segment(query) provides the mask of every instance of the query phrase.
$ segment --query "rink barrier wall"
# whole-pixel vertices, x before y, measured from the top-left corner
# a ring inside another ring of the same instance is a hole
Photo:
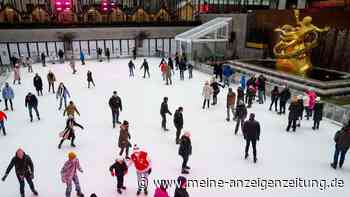
[[[333,123],[338,125],[341,126],[347,123],[350,117],[350,108],[341,106],[326,102],[324,102],[324,106],[323,117],[328,119],[332,121]],[[247,76],[251,76],[256,75],[261,73],[251,71],[249,70],[238,70],[234,68],[235,73],[233,78],[231,82],[235,84],[239,84],[239,80],[241,75],[243,74]],[[196,62],[192,62],[190,63],[194,65],[194,68],[201,72],[211,75],[213,75],[213,68],[212,66]],[[270,93],[274,86],[277,86],[282,87],[281,85],[273,82],[268,79],[268,76],[266,76],[267,80],[266,87],[266,95],[270,97]],[[293,89],[291,89],[292,96],[293,95],[303,95],[303,92]]]

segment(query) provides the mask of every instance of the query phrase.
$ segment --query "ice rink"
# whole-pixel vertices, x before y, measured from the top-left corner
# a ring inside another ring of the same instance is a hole
[[[109,167],[114,161],[119,150],[117,145],[119,132],[119,127],[113,130],[111,113],[107,102],[115,89],[123,100],[123,109],[119,120],[128,120],[130,124],[131,141],[147,151],[152,159],[153,169],[150,179],[149,196],[153,196],[155,186],[153,181],[159,179],[175,179],[180,175],[182,158],[178,155],[178,147],[175,143],[175,130],[172,117],[168,116],[169,132],[163,132],[161,128],[160,105],[164,96],[169,97],[169,108],[172,113],[180,106],[184,106],[184,130],[192,133],[193,154],[189,161],[190,170],[189,179],[202,181],[200,187],[187,188],[191,197],[301,197],[327,197],[331,196],[344,197],[350,194],[350,161],[345,161],[343,169],[336,171],[329,166],[333,156],[334,147],[333,136],[339,127],[326,120],[321,122],[320,130],[312,131],[312,121],[304,120],[295,133],[285,131],[287,124],[287,115],[281,116],[269,111],[267,104],[261,105],[255,103],[247,112],[254,112],[262,128],[260,140],[257,145],[258,161],[255,165],[251,158],[243,160],[245,142],[241,133],[234,135],[235,121],[226,122],[226,98],[227,88],[220,92],[218,105],[202,111],[202,87],[205,81],[209,79],[209,75],[194,71],[194,78],[189,81],[187,71],[185,81],[179,81],[179,73],[177,73],[172,86],[165,86],[158,66],[161,59],[149,58],[151,79],[141,77],[144,73],[139,69],[144,58],[138,58],[135,63],[136,67],[135,78],[128,78],[128,59],[113,60],[109,63],[104,62],[88,61],[86,66],[82,66],[76,61],[78,73],[74,76],[68,64],[50,64],[46,67],[37,64],[32,67],[42,77],[44,84],[44,96],[39,97],[39,110],[42,120],[30,123],[28,112],[24,105],[24,98],[29,91],[34,92],[33,81],[34,74],[27,73],[26,69],[21,69],[22,85],[12,85],[12,73],[8,80],[15,91],[14,111],[6,112],[9,120],[5,122],[8,135],[5,137],[0,134],[0,176],[4,174],[7,167],[17,148],[22,147],[31,157],[35,166],[35,177],[34,182],[41,197],[62,197],[65,193],[65,186],[61,181],[60,170],[67,158],[67,153],[72,150],[76,151],[84,172],[79,177],[83,192],[87,196],[94,192],[100,197],[109,197],[118,196],[116,189],[116,179],[109,174]],[[65,127],[65,118],[62,111],[58,111],[58,102],[53,94],[48,92],[48,86],[46,76],[50,69],[55,73],[57,82],[64,82],[81,114],[76,121],[84,126],[85,130],[76,129],[76,148],[71,148],[67,140],[59,151],[57,147],[60,139],[58,135]],[[296,178],[317,180],[322,184],[311,188],[292,187],[264,188],[264,184],[259,182],[260,187],[233,187],[232,181],[240,179],[257,181],[262,179],[285,180],[295,180]],[[13,169],[6,182],[0,182],[0,197],[19,197],[19,185]],[[126,193],[122,196],[136,197],[137,182],[135,168],[131,166],[125,178]],[[326,179],[329,185],[334,178],[344,181],[344,187],[327,187],[325,191],[321,190]],[[86,70],[92,70],[96,88],[87,89]],[[167,189],[171,197],[174,193],[174,187]],[[26,185],[26,196],[31,196],[28,185]],[[214,187],[214,180],[224,185]],[[212,185],[205,185],[209,178]],[[5,107],[2,101],[1,108]],[[233,88],[237,88],[236,83]]]

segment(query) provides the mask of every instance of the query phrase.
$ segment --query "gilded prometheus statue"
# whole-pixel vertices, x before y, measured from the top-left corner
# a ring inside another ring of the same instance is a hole
[[[299,10],[294,10],[294,13],[296,20],[297,25],[294,27],[288,24],[284,25],[280,28],[276,28],[275,31],[280,33],[280,41],[275,45],[273,49],[274,53],[277,58],[276,66],[278,70],[282,70],[291,73],[303,76],[306,76],[308,72],[312,69],[312,64],[310,60],[310,53],[311,49],[317,46],[317,41],[320,33],[330,30],[328,26],[323,29],[317,27],[312,24],[312,17],[308,16],[304,17],[301,22],[299,19]]]

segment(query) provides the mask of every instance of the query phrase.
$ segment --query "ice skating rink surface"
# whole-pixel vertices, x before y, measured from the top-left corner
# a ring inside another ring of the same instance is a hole
[[[118,142],[119,128],[113,129],[111,113],[107,102],[115,89],[123,100],[123,110],[120,116],[121,121],[128,120],[130,124],[131,141],[148,152],[152,160],[153,169],[149,183],[149,196],[153,196],[155,179],[175,179],[180,175],[182,158],[178,155],[178,147],[175,143],[175,130],[172,117],[168,116],[169,133],[161,131],[160,105],[164,96],[169,97],[169,108],[173,114],[179,106],[183,106],[184,130],[192,133],[193,154],[188,162],[192,169],[187,177],[192,180],[193,186],[188,189],[191,197],[276,197],[313,197],[327,197],[331,196],[344,197],[350,194],[350,160],[346,161],[343,169],[335,171],[329,167],[334,149],[333,135],[340,128],[327,120],[321,122],[320,130],[312,131],[312,121],[304,120],[296,132],[286,132],[287,116],[280,116],[273,112],[268,111],[269,97],[265,105],[254,104],[247,112],[255,112],[262,129],[260,140],[257,145],[258,163],[254,165],[251,152],[249,159],[243,160],[245,142],[241,133],[234,135],[235,121],[226,122],[226,100],[227,88],[221,91],[217,105],[207,110],[202,110],[202,98],[201,93],[204,82],[209,79],[209,75],[194,71],[194,78],[190,81],[186,72],[186,81],[179,81],[179,73],[173,78],[174,86],[165,86],[158,67],[160,58],[149,58],[151,79],[143,79],[140,68],[143,58],[137,58],[136,63],[135,78],[128,78],[128,59],[119,59],[101,63],[88,60],[86,66],[81,66],[80,62],[76,62],[78,73],[73,75],[68,63],[43,66],[37,64],[33,65],[34,73],[39,73],[44,83],[44,95],[39,98],[39,110],[42,120],[30,123],[28,112],[24,105],[25,95],[30,91],[34,93],[33,80],[34,74],[27,73],[26,69],[21,69],[22,85],[11,85],[15,92],[14,112],[7,112],[8,119],[5,123],[8,135],[0,137],[0,172],[2,176],[17,148],[22,147],[31,157],[35,166],[35,184],[41,197],[62,197],[65,193],[65,185],[61,182],[60,170],[67,158],[67,153],[72,150],[76,151],[84,172],[79,177],[83,192],[88,196],[94,192],[100,197],[110,197],[117,196],[116,179],[109,174],[109,167],[114,161],[119,151]],[[57,147],[59,140],[58,133],[64,129],[66,119],[63,115],[63,111],[58,111],[58,102],[53,94],[49,93],[46,75],[50,69],[54,72],[58,82],[64,82],[81,114],[76,121],[84,126],[85,130],[76,129],[76,148],[71,148],[67,140],[60,151]],[[19,196],[19,186],[13,169],[6,182],[0,182],[0,192],[2,197],[12,197]],[[131,166],[125,178],[126,191],[123,196],[136,197],[137,182],[135,168]],[[96,84],[95,88],[87,89],[86,71],[91,69]],[[295,183],[298,178],[308,180],[305,184],[313,187],[303,187],[305,182]],[[173,197],[175,187],[170,187],[167,192]],[[26,184],[27,196],[32,196]],[[13,73],[8,80],[11,84]],[[235,91],[238,85],[233,85]],[[234,187],[236,182],[240,187]],[[339,184],[335,188],[332,184]]]

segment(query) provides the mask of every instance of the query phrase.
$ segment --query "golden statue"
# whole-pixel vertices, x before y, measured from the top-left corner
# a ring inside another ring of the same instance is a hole
[[[294,10],[294,13],[296,20],[297,25],[294,27],[288,24],[284,25],[280,28],[276,28],[275,31],[280,33],[280,41],[274,46],[273,51],[277,59],[276,65],[277,69],[298,75],[306,76],[308,72],[312,69],[312,64],[310,60],[310,53],[311,49],[317,46],[318,33],[324,32],[329,30],[329,27],[325,27],[324,29],[320,29],[312,24],[312,17],[308,16],[304,17],[302,21],[299,20],[299,10]]]

